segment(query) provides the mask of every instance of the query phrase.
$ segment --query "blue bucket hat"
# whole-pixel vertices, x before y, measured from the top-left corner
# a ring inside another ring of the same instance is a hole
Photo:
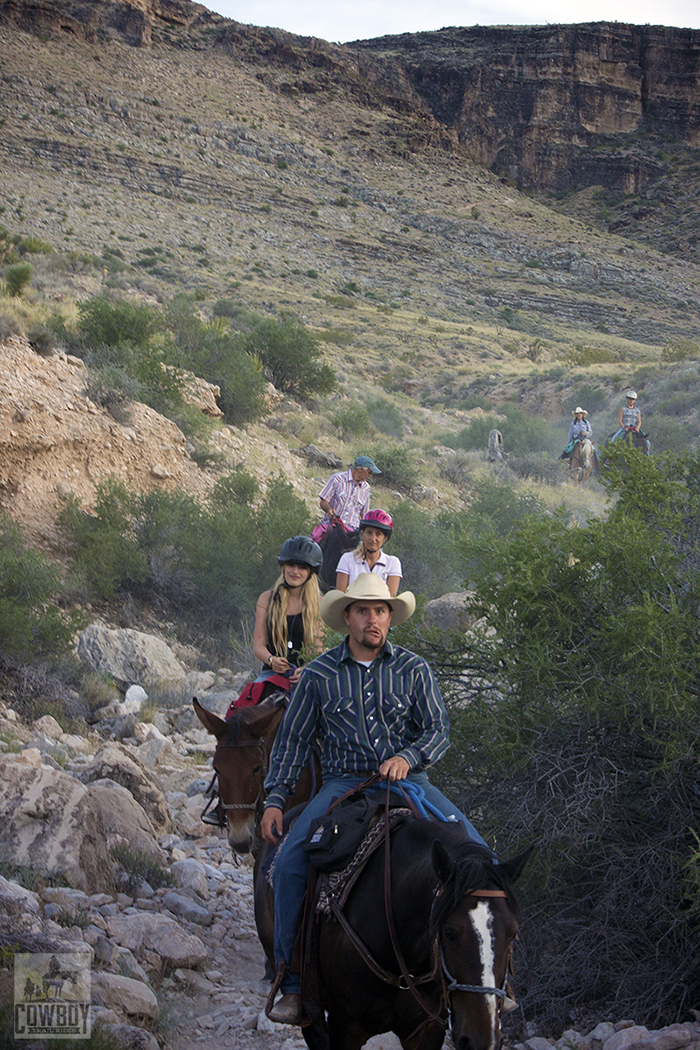
[[[375,464],[371,457],[365,455],[357,456],[353,464],[353,467],[358,468],[363,468],[371,470],[375,474],[381,474],[381,470]]]

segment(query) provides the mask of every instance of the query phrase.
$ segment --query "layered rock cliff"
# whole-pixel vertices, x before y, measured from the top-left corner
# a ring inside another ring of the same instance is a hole
[[[513,181],[519,188],[565,192],[595,184],[637,194],[663,170],[650,149],[650,140],[680,142],[696,149],[700,144],[700,30],[607,23],[558,26],[449,28],[430,33],[407,34],[355,42],[349,47],[393,59],[403,66],[412,85],[438,120],[455,131],[471,158]]]

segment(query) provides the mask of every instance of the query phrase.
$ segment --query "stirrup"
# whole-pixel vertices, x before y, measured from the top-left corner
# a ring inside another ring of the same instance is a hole
[[[213,794],[207,803],[201,814],[200,819],[203,823],[221,828],[226,827],[226,819],[225,812],[222,806],[219,794]]]

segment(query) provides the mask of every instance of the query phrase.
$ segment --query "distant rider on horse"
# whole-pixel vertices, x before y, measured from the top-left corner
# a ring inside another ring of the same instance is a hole
[[[622,438],[631,432],[641,433],[641,411],[636,406],[637,392],[631,389],[626,392],[626,404],[620,408],[619,415],[619,428],[613,436],[612,441]]]
[[[592,441],[593,433],[591,425],[587,420],[588,412],[578,405],[572,412],[573,420],[570,426],[567,445],[565,453],[572,451],[576,442],[580,442],[584,465],[584,469],[588,470],[592,466],[593,448]]]

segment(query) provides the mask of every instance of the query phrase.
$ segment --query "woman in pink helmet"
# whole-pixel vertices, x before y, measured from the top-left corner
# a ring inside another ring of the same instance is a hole
[[[360,522],[360,542],[356,550],[343,554],[338,564],[336,574],[336,588],[344,592],[350,583],[363,573],[373,572],[386,582],[392,596],[396,596],[402,576],[401,564],[398,558],[384,552],[383,547],[393,530],[393,521],[388,513],[380,509],[375,509],[367,512]]]

